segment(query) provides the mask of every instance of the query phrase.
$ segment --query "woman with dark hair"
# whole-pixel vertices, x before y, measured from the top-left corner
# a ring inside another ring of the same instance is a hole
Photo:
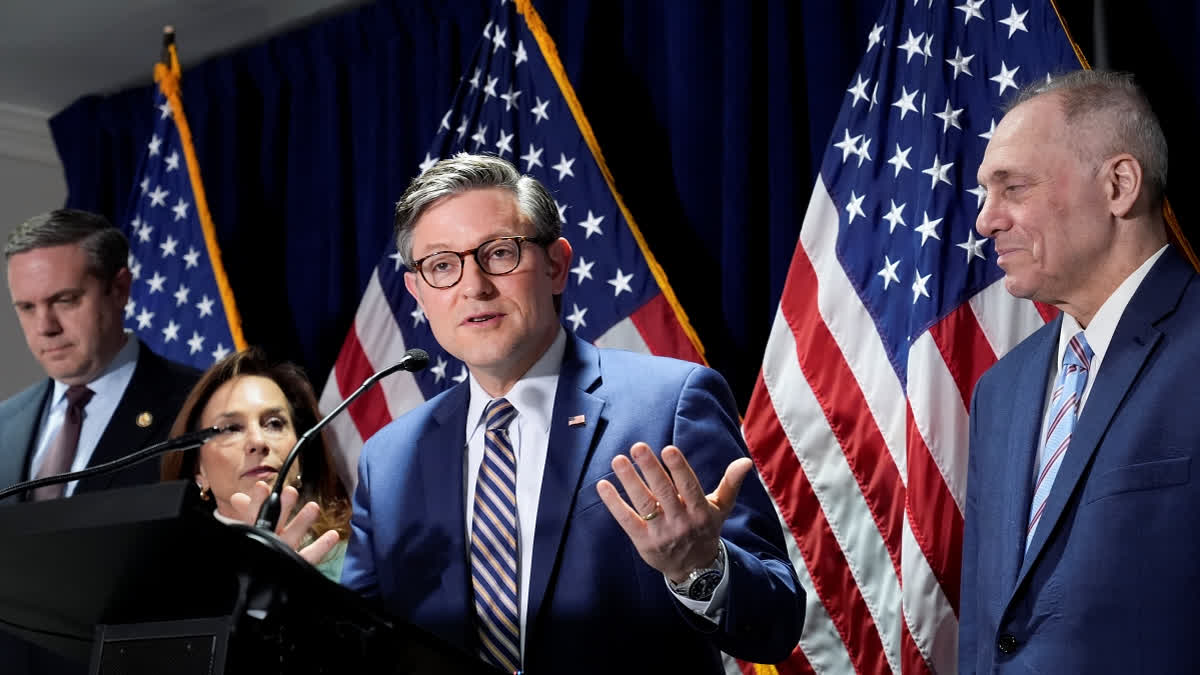
[[[257,509],[276,480],[286,480],[282,502],[284,517],[277,534],[330,579],[338,582],[349,536],[350,500],[337,475],[329,449],[321,435],[310,438],[286,478],[278,475],[281,465],[301,434],[315,426],[320,416],[313,388],[300,368],[290,363],[270,363],[258,348],[231,354],[212,366],[194,386],[172,426],[170,438],[214,425],[226,430],[197,449],[167,454],[161,463],[162,480],[195,480],[202,498],[213,503],[215,517],[225,522],[252,522]],[[305,505],[289,522],[286,517],[297,502]]]

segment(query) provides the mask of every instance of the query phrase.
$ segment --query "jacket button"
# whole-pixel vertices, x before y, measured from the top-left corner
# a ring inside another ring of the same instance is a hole
[[[1016,637],[1011,634],[1005,633],[1000,636],[997,641],[997,646],[1000,651],[1006,654],[1010,654],[1017,650],[1018,642]]]

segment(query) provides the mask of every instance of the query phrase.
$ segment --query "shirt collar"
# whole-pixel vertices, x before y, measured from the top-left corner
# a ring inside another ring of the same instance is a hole
[[[1121,317],[1133,296],[1151,269],[1166,249],[1165,244],[1124,280],[1100,307],[1087,328],[1082,330],[1076,319],[1068,314],[1064,313],[1059,339],[1057,363],[1061,364],[1064,353],[1070,341],[1080,330],[1084,331],[1085,339],[1093,351],[1093,362],[1105,354],[1114,334]]]
[[[504,396],[524,420],[537,425],[539,429],[548,433],[559,375],[566,346],[566,330],[560,327],[554,341],[538,360]],[[483,411],[492,398],[471,374],[468,379],[470,388],[470,400],[467,415],[469,433],[473,431],[483,422]]]
[[[123,373],[126,368],[132,369],[136,365],[139,349],[139,342],[136,336],[126,330],[126,342],[109,364],[101,371],[100,375],[85,385],[93,392],[93,397],[103,397],[124,388]],[[69,385],[54,379],[53,404],[58,405],[64,398]]]

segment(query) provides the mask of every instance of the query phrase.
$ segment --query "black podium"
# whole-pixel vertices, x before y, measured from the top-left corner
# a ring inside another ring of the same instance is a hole
[[[0,506],[0,629],[77,661],[90,662],[92,675],[206,675],[342,673],[498,673],[494,668],[418,628],[384,616],[352,592],[327,579],[273,537],[248,527],[221,524],[200,507],[194,488],[183,481],[79,495],[68,499]]]

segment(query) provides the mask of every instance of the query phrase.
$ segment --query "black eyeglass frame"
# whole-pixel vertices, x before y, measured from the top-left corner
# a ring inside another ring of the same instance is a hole
[[[454,287],[461,281],[465,266],[465,259],[467,255],[471,255],[481,271],[490,276],[503,276],[513,273],[520,266],[522,251],[521,244],[526,242],[544,247],[552,242],[544,238],[519,235],[511,235],[493,238],[482,242],[474,248],[462,251],[435,251],[413,262],[410,268],[418,273],[426,284],[432,288],[442,290]],[[506,272],[494,273],[490,272],[479,258],[479,251],[489,245],[499,241],[515,241],[517,245],[516,259],[512,268]],[[424,262],[436,256],[453,253],[459,260],[459,273],[455,281],[447,285],[439,286],[429,281],[422,266]]]

